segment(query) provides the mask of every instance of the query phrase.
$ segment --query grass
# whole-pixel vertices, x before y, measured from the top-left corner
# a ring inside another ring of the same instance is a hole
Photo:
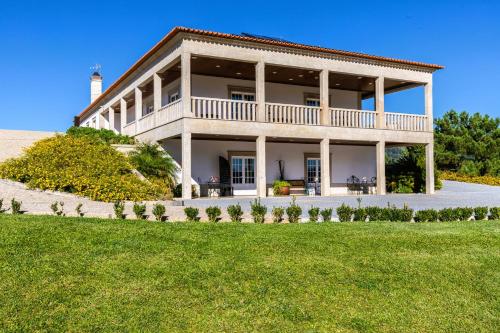
[[[0,215],[0,331],[83,331],[274,332],[494,332],[500,325],[499,283],[500,279],[500,221],[440,223],[346,223],[279,225],[184,223],[163,223],[48,217]]]

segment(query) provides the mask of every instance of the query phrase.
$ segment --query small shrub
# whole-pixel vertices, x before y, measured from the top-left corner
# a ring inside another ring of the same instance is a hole
[[[12,198],[11,203],[11,210],[12,214],[16,215],[18,214],[22,214],[21,208],[22,202],[14,200],[16,199],[14,198]]]
[[[266,206],[261,204],[260,199],[255,199],[251,204],[251,215],[253,219],[254,223],[264,223],[265,219],[265,216],[267,212],[267,208]]]
[[[395,209],[395,213],[393,218],[395,217],[398,218],[394,221],[408,222],[412,222],[411,221],[413,217],[413,209],[410,209],[405,203],[402,209]]]
[[[488,207],[475,207],[474,210],[474,214],[475,220],[484,220],[486,217],[488,213]]]
[[[297,198],[293,197],[292,202],[290,206],[286,208],[286,215],[287,213],[289,223],[298,223],[300,219],[300,217],[302,213],[302,208],[298,205],[296,203],[296,199]]]
[[[500,220],[500,207],[491,207],[490,210],[490,214],[489,219],[492,220]]]
[[[125,213],[124,215],[125,205],[123,201],[117,201],[115,202],[114,203],[114,209],[115,217],[119,219],[125,219]]]
[[[196,222],[200,220],[199,215],[198,217],[199,211],[197,208],[191,207],[185,207],[184,210],[186,216],[187,222]]]
[[[76,207],[75,209],[77,216],[82,217],[85,215],[85,214],[82,209],[83,205],[82,203],[79,203]]]
[[[368,215],[366,209],[362,207],[359,207],[353,210],[353,220],[355,221],[362,222],[366,221],[366,219]]]
[[[1,208],[3,207],[3,199],[0,199],[0,214],[5,212],[8,210],[6,209]]]
[[[166,210],[165,206],[159,203],[158,203],[153,206],[152,213],[157,221],[161,221],[164,219],[164,215],[166,211]]]
[[[227,207],[227,212],[230,217],[231,222],[237,222],[237,223],[242,221],[243,211],[240,204],[235,204],[237,205],[231,205]]]
[[[366,207],[365,209],[368,216],[369,221],[381,221],[381,208],[377,206],[369,206],[371,207]]]
[[[146,218],[145,214],[146,210],[146,204],[134,203],[133,207],[133,211],[137,219],[144,219]]]
[[[316,207],[311,207],[308,211],[309,218],[309,222],[313,222],[314,223],[318,222],[319,218],[320,210],[320,208]]]
[[[214,223],[219,221],[221,214],[221,209],[217,206],[210,206],[205,209],[205,211],[208,217],[209,222],[213,222]]]
[[[452,208],[445,208],[440,210],[439,209],[438,215],[439,221],[443,222],[447,222],[454,221],[454,220],[456,213],[455,214]]]
[[[463,221],[468,221],[472,216],[474,211],[473,208],[467,207],[462,207],[460,208],[459,208],[454,209],[458,212],[455,214],[458,216],[458,220]]]
[[[52,203],[50,207],[54,214],[54,215],[61,216],[65,216],[64,209],[64,202],[59,202],[55,201],[57,202]]]
[[[336,209],[337,214],[340,222],[350,222],[353,214],[353,209],[349,206],[343,203],[341,206]]]
[[[332,208],[327,208],[322,210],[321,210],[320,214],[323,222],[331,222],[332,218],[332,212],[333,212]]]
[[[414,218],[416,223],[417,222],[437,222],[438,220],[438,213],[439,212],[434,209],[429,209],[425,210],[421,210],[416,212]]]
[[[274,195],[280,195],[281,193],[281,189],[284,187],[290,187],[290,183],[286,181],[282,180],[275,180],[273,183],[272,188],[273,186],[273,191]]]
[[[272,212],[273,219],[273,223],[279,223],[283,222],[284,219],[285,209],[281,207],[273,207]]]
[[[394,209],[394,208],[389,206],[390,207],[381,208],[380,213],[380,221],[391,221],[395,218],[393,217]]]

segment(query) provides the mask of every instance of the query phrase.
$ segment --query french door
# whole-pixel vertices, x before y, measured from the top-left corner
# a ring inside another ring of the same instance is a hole
[[[235,189],[253,189],[255,186],[255,157],[251,156],[233,156],[231,159],[231,181]]]
[[[321,173],[321,169],[320,158],[307,158],[306,163],[307,185],[311,188],[315,188],[317,194],[318,193],[320,192]]]

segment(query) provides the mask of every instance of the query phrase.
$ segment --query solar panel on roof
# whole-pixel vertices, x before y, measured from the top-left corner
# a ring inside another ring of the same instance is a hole
[[[261,39],[274,41],[285,42],[291,43],[290,42],[284,39],[280,38],[266,36],[262,35],[252,34],[244,32],[243,31],[240,35],[244,37],[247,37]]]

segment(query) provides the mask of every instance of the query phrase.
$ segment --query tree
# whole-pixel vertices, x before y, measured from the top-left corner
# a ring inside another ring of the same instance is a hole
[[[158,179],[164,181],[169,187],[171,190],[175,185],[175,176],[178,168],[171,156],[166,153],[165,151],[161,150],[158,144],[140,143],[136,149],[129,154],[131,160],[138,171],[148,179]]]

